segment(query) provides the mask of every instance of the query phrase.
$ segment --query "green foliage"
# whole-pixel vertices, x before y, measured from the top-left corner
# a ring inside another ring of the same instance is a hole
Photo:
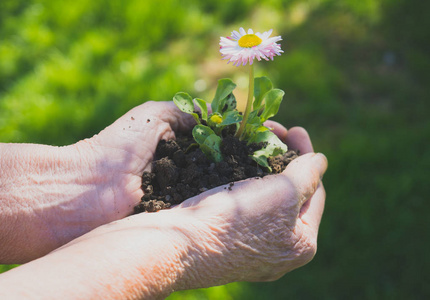
[[[263,110],[260,116],[261,123],[275,116],[278,112],[284,95],[284,91],[277,89],[272,89],[265,94],[264,99],[264,105]],[[262,107],[257,105],[256,110],[260,110]]]
[[[200,110],[202,119],[206,121],[207,121],[208,117],[208,110],[206,101],[202,100],[204,99],[197,98],[195,99],[194,100],[196,105]]]
[[[199,145],[203,144],[204,142],[209,136],[214,135],[215,135],[215,132],[209,127],[204,125],[198,124],[193,129],[192,133],[195,140]]]
[[[2,273],[12,269],[20,265],[0,265],[0,273]]]
[[[192,99],[190,95],[186,93],[182,92],[179,92],[174,96],[173,101],[180,110],[184,112],[193,116],[197,123],[200,123],[199,118],[199,116],[195,113],[194,112],[194,104]]]
[[[201,150],[208,156],[208,158],[215,162],[220,162],[224,159],[223,158],[221,151],[221,144],[222,140],[219,136],[215,134],[210,134],[204,141],[200,146]]]
[[[241,137],[250,144],[254,143],[260,146],[261,149],[254,152],[251,156],[255,162],[271,171],[267,159],[272,156],[283,154],[287,151],[287,147],[276,135],[269,131],[263,124],[266,120],[276,115],[284,95],[284,91],[277,89],[272,89],[272,82],[266,77],[254,78],[257,83],[255,100],[252,104],[254,111],[249,115],[248,120],[244,120],[241,114],[236,108],[236,97],[232,94],[237,85],[230,79],[222,79],[218,81],[218,86],[213,100],[211,104],[212,113],[208,115],[207,108],[203,99],[195,99],[196,104],[202,111],[202,122],[194,111],[194,104],[192,98],[189,94],[182,92],[177,93],[174,97],[173,100],[180,110],[193,116],[197,124],[193,130],[193,137],[207,157],[216,162],[219,162],[223,160],[222,154],[220,150],[224,127],[232,125],[237,125],[244,121],[246,130]],[[203,120],[209,126],[201,125]],[[238,126],[236,126],[236,134],[240,131]]]
[[[228,110],[232,110],[236,108],[236,101],[234,96],[232,92],[236,88],[236,84],[230,79],[227,78],[218,80],[218,85],[215,96],[211,103],[212,113],[222,113]]]
[[[269,78],[264,76],[265,77],[258,77],[254,79],[254,95],[255,99],[253,103],[253,109],[256,110],[257,108],[261,106],[263,100],[266,93],[273,89],[273,85]]]
[[[236,124],[242,121],[243,118],[241,114],[236,110],[231,110],[233,111],[226,111],[223,116],[222,122],[218,125],[221,126],[226,126],[234,124]]]
[[[263,149],[258,150],[253,153],[252,158],[259,164],[269,169],[269,166],[267,160],[269,157],[278,155],[283,154],[288,150],[286,145],[272,132],[268,130],[263,130],[265,131],[260,131],[251,136],[249,142],[254,143],[263,143],[264,145]]]
[[[93,135],[133,106],[150,99],[165,100],[185,86],[191,86],[197,77],[194,58],[210,37],[212,19],[207,15],[199,13],[194,1],[181,1],[168,0],[163,2],[163,9],[159,11],[159,3],[155,1],[126,1],[120,4],[109,1],[67,1],[59,3],[52,1],[15,1],[5,0],[0,2],[0,136],[3,142],[35,142],[62,145]],[[187,31],[187,37],[195,39],[193,45],[184,44],[181,33]],[[183,16],[187,16],[185,23]]]

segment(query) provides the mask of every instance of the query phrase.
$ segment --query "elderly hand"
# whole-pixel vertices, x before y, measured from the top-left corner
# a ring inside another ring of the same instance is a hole
[[[235,183],[231,190],[221,186],[190,199],[171,209],[153,213],[142,213],[99,227],[46,256],[8,272],[0,280],[0,284],[25,291],[29,290],[34,294],[56,298],[66,295],[70,298],[91,298],[96,296],[105,299],[141,298],[150,299],[162,299],[173,291],[212,286],[237,281],[262,281],[273,280],[311,260],[315,253],[318,229],[324,205],[325,195],[321,180],[328,163],[322,154],[307,153],[313,150],[307,134],[302,128],[294,128],[287,132],[282,126],[274,124],[276,133],[288,143],[290,147],[298,149],[305,154],[292,162],[282,174],[269,176],[259,179],[250,179]]]
[[[144,170],[149,169],[157,145],[160,140],[174,137],[174,131],[179,131],[190,127],[193,121],[190,116],[182,114],[172,102],[148,102],[131,110],[96,136],[66,147],[56,147],[32,144],[0,144],[0,224],[0,242],[0,263],[22,263],[40,257],[79,236],[99,226],[125,217],[133,212],[134,205],[138,204],[143,193],[141,189],[141,176]]]
[[[318,229],[324,208],[325,194],[321,179],[327,167],[327,161],[324,155],[312,153],[313,149],[307,133],[303,128],[293,128],[288,132],[279,125],[273,124],[278,135],[286,141],[290,148],[299,150],[304,154],[289,164],[282,174],[246,180],[235,184],[231,190],[221,187],[187,201],[171,210],[183,215],[187,214],[196,219],[201,224],[195,232],[196,247],[200,249],[199,255],[203,257],[205,262],[200,267],[194,284],[199,283],[196,287],[205,287],[235,281],[264,281],[277,279],[286,273],[309,262],[315,254],[316,250]]]

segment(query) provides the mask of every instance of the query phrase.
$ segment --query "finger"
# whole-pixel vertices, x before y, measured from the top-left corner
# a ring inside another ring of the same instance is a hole
[[[197,196],[189,199],[172,209],[194,208],[195,209],[207,209],[212,214],[220,210],[225,211],[227,207],[233,214],[239,211],[243,214],[250,216],[257,214],[262,214],[273,207],[277,207],[280,212],[286,212],[285,207],[291,214],[291,218],[297,218],[302,205],[314,194],[323,173],[325,172],[326,164],[325,156],[321,154],[306,154],[294,160],[284,172],[278,175],[267,176],[260,179],[249,179],[231,184],[212,189]]]
[[[127,151],[139,151],[139,148],[142,148],[142,142],[145,142],[144,146],[149,148],[145,150],[152,152],[155,151],[155,147],[160,139],[166,140],[175,138],[175,132],[190,130],[195,123],[194,119],[189,115],[180,111],[173,102],[159,102],[149,101],[130,110],[101,132],[97,138],[100,143],[111,147],[120,148],[127,145]]]
[[[319,183],[327,168],[327,159],[322,153],[308,153],[294,160],[290,163],[282,174],[287,177],[291,181],[297,192],[297,204],[299,208],[314,194],[317,189]]]
[[[312,144],[309,135],[305,129],[301,127],[293,127],[288,130],[288,133],[285,140],[284,140],[290,149],[295,150],[299,150],[300,154],[305,154],[310,152],[314,152]]]
[[[260,178],[252,178],[215,188],[189,199],[171,209],[183,209],[193,214],[198,213],[198,216],[204,219],[209,219],[216,215],[222,216],[225,222],[236,222],[240,219],[244,222],[247,220],[254,220],[264,218],[265,214],[269,214],[271,220],[284,220],[290,224],[295,224],[299,211],[297,204],[297,194],[293,185],[288,177],[279,174]]]
[[[310,229],[314,235],[318,232],[319,226],[324,209],[325,203],[326,193],[322,182],[320,182],[316,191],[306,203],[302,207],[299,218],[301,219],[304,224],[309,225]]]
[[[152,160],[155,153],[158,142],[162,139],[167,140],[175,138],[175,131],[189,130],[195,123],[192,116],[182,112],[175,106],[173,102],[157,102],[149,101],[132,109],[126,113],[109,126],[89,140],[92,145],[101,149],[108,152],[124,165],[126,161],[130,163],[134,161],[133,158],[140,158],[139,163],[133,164],[133,169],[132,173],[138,173],[149,168],[148,162]]]
[[[121,119],[128,120],[132,118],[137,121],[141,121],[143,125],[155,124],[159,124],[161,120],[161,122],[169,124],[173,131],[185,131],[190,129],[195,123],[195,122],[191,115],[185,113],[179,110],[179,108],[171,101],[161,101],[157,102],[153,101],[149,101],[134,108],[124,115]]]

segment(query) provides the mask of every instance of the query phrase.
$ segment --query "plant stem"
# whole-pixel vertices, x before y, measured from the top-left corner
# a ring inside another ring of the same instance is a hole
[[[253,102],[254,94],[254,68],[253,64],[249,64],[249,84],[248,97],[244,114],[243,119],[239,128],[239,129],[235,135],[235,137],[237,137],[241,140],[242,140],[242,136],[244,132],[248,118],[249,114],[250,114]]]

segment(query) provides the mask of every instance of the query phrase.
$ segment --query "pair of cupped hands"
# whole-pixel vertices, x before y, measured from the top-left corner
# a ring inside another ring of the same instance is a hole
[[[51,272],[63,266],[65,258],[72,265],[86,264],[80,271],[96,274],[113,272],[112,277],[122,278],[121,285],[142,295],[156,293],[166,295],[175,290],[206,287],[237,281],[268,281],[278,279],[286,273],[309,262],[316,253],[318,229],[324,207],[325,193],[321,180],[328,164],[324,155],[314,153],[308,134],[303,128],[295,127],[288,130],[278,123],[269,121],[267,125],[292,149],[298,150],[301,155],[287,166],[283,173],[258,179],[252,178],[236,183],[230,191],[222,186],[203,193],[167,210],[157,212],[130,215],[142,197],[141,182],[142,172],[150,170],[158,142],[162,139],[175,138],[175,132],[190,130],[195,123],[190,116],[179,111],[172,102],[148,102],[131,110],[97,135],[69,146],[85,165],[92,166],[88,169],[81,167],[81,172],[91,173],[92,184],[97,191],[97,197],[84,197],[73,200],[73,212],[69,211],[69,215],[75,214],[76,223],[67,226],[78,226],[78,220],[85,220],[86,233],[78,237],[74,229],[64,228],[61,238],[64,245],[38,260],[41,265],[52,264]],[[99,278],[106,283],[110,280]]]

